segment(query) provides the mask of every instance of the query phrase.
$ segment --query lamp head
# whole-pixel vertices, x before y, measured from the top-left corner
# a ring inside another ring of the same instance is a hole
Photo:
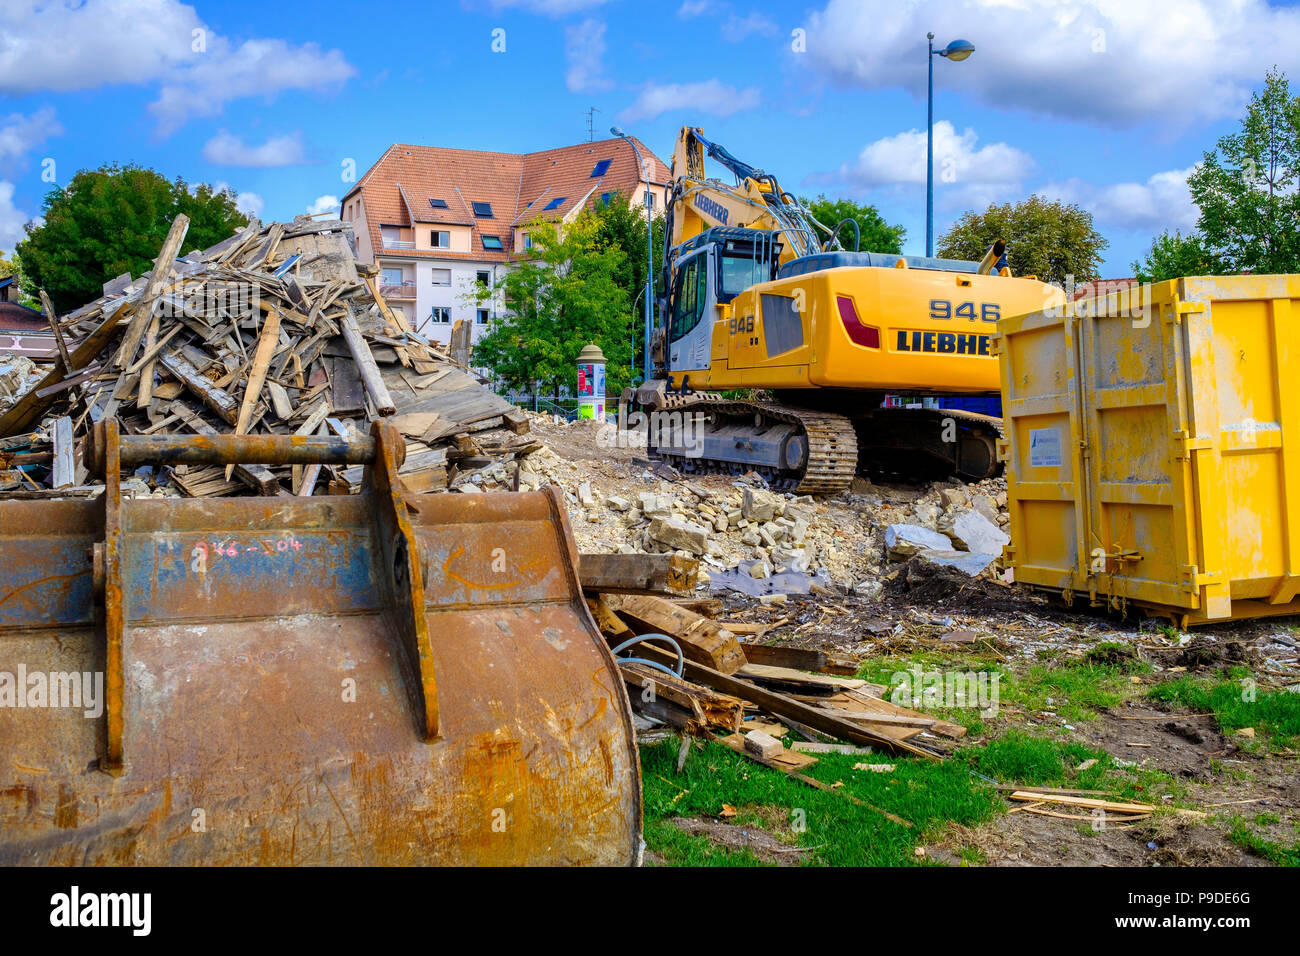
[[[625,135],[624,131],[618,126],[612,126],[610,129],[611,134],[617,137],[624,137]]]
[[[953,61],[960,61],[965,59],[973,53],[975,48],[969,41],[959,39],[951,42],[942,50],[938,51],[940,55]]]

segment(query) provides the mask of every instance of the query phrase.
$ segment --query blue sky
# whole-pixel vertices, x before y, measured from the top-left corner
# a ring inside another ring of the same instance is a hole
[[[826,192],[876,204],[889,220],[907,226],[906,252],[923,251],[924,231],[925,32],[972,41],[977,52],[960,64],[936,58],[936,234],[965,210],[1039,193],[1083,204],[1110,242],[1102,274],[1124,277],[1158,231],[1195,224],[1184,177],[1218,137],[1234,128],[1245,103],[1274,63],[1300,81],[1300,8],[1266,0],[929,0],[827,0],[807,5],[731,0],[677,0],[663,5],[625,0],[506,0],[372,3],[137,0],[0,0],[0,250],[10,251],[49,188],[82,168],[133,161],[192,182],[227,184],[263,219],[328,208],[392,141],[527,152],[586,140],[589,106],[600,138],[617,122],[668,160],[678,127],[689,123],[801,194]]]

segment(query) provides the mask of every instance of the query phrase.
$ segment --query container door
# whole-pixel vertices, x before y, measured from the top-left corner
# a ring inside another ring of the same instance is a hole
[[[1188,427],[1183,390],[1189,346],[1174,282],[1151,287],[1132,298],[1123,293],[1078,304],[1091,314],[1080,315],[1080,404],[1077,411],[1084,440],[1082,452],[1087,574],[1091,593],[1109,596],[1113,605],[1134,601],[1191,610],[1201,605],[1197,563],[1191,556],[1197,537],[1190,484]]]

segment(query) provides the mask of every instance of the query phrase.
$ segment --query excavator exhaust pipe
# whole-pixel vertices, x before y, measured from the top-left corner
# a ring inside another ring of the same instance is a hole
[[[107,485],[99,499],[0,501],[0,865],[635,864],[641,849],[641,792],[635,739],[624,682],[582,599],[566,511],[554,489],[530,494],[409,495],[397,477],[405,446],[392,426],[376,422],[369,437],[124,436],[113,419],[97,427],[89,459]],[[151,462],[367,465],[364,490],[352,496],[123,500],[120,469]]]

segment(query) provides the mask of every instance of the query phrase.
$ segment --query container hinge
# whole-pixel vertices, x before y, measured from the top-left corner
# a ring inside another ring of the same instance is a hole
[[[1181,300],[1176,302],[1176,309],[1163,312],[1164,322],[1171,324],[1182,321],[1183,317],[1189,314],[1202,313],[1207,310],[1206,303],[1201,301],[1185,301]]]
[[[1178,449],[1177,460],[1184,460],[1190,459],[1192,452],[1213,448],[1213,439],[1209,436],[1193,436],[1182,430],[1176,430],[1173,434],[1173,439]]]
[[[1179,572],[1182,579],[1182,590],[1195,593],[1202,586],[1214,585],[1222,583],[1223,577],[1222,572],[1201,572],[1197,565],[1185,565],[1179,567]]]

